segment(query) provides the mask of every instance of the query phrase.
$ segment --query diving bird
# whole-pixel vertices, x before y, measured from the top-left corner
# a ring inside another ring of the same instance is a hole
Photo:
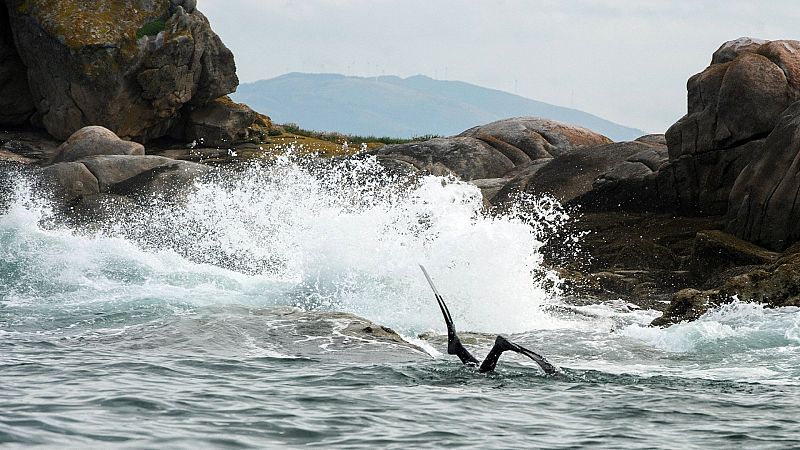
[[[546,374],[551,375],[559,374],[559,369],[550,363],[542,356],[532,351],[513,343],[502,336],[498,335],[492,348],[477,370],[481,373],[493,372],[502,353],[510,350],[528,357],[537,363]],[[457,355],[463,364],[474,367],[478,365],[479,361],[463,346],[458,336],[451,316],[442,296],[439,293],[427,271],[424,266],[420,265],[421,269],[432,289],[444,317],[448,332],[448,354]]]

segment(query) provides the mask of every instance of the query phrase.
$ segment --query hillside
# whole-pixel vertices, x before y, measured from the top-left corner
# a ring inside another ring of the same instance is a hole
[[[269,115],[277,123],[298,123],[305,128],[362,135],[409,137],[429,134],[452,135],[474,126],[513,116],[537,116],[582,126],[596,131],[618,141],[634,139],[647,133],[641,130],[623,126],[582,111],[548,104],[505,92],[481,87],[464,82],[435,80],[421,75],[405,78],[390,76],[367,78],[330,74],[313,74],[291,73],[273,79],[241,84],[233,98]]]

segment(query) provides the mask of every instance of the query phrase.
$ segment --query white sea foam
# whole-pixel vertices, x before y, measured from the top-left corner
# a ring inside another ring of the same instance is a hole
[[[516,332],[552,326],[553,321],[540,309],[554,294],[535,274],[554,277],[541,269],[541,233],[565,218],[550,199],[528,204],[544,218],[531,224],[514,215],[490,216],[483,212],[480,191],[471,184],[430,176],[415,181],[392,178],[373,160],[336,165],[308,165],[288,156],[268,165],[258,165],[201,182],[181,207],[160,200],[139,211],[122,211],[99,232],[90,234],[64,228],[43,226],[53,212],[28,186],[17,186],[18,198],[0,218],[4,257],[18,268],[2,301],[32,305],[41,303],[83,305],[101,302],[109,304],[161,299],[174,303],[194,305],[224,304],[281,305],[350,312],[403,331],[442,329],[441,315],[417,264],[425,264],[446,299],[461,330]]]
[[[796,343],[795,337],[800,323],[800,311],[796,308],[783,308],[779,310],[771,310],[757,304],[735,302],[712,310],[693,322],[680,323],[665,329],[649,327],[645,325],[637,324],[631,325],[622,330],[623,335],[643,341],[663,351],[683,353],[716,350],[738,351],[744,349],[750,350],[772,348]]]

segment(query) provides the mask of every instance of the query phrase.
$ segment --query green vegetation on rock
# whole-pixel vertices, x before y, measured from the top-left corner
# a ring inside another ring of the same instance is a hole
[[[136,35],[137,40],[145,36],[155,36],[160,32],[165,30],[166,26],[166,20],[159,19],[154,21],[147,23],[137,30]]]

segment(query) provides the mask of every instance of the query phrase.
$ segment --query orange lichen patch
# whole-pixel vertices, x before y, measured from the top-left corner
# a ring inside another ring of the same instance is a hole
[[[226,106],[231,109],[242,110],[249,110],[250,108],[246,105],[241,103],[237,103],[232,100],[229,96],[221,96],[213,101],[219,104]]]
[[[128,0],[27,0],[18,7],[18,13],[31,15],[37,19],[44,30],[53,36],[61,38],[71,48],[78,48],[95,45],[116,44],[125,41],[135,41],[137,31],[143,26],[165,16],[168,9],[168,1]]]

